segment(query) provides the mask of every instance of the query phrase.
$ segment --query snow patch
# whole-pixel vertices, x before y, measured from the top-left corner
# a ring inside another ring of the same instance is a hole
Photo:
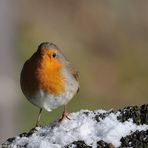
[[[75,141],[82,140],[88,145],[93,146],[91,147],[96,148],[96,142],[100,140],[102,140],[108,143],[112,143],[115,147],[119,147],[121,144],[120,139],[128,135],[132,132],[144,130],[144,131],[148,129],[148,125],[135,125],[131,119],[123,123],[117,120],[117,116],[119,116],[120,112],[114,113],[109,113],[109,115],[103,119],[99,118],[100,122],[96,121],[95,116],[99,114],[103,114],[108,112],[101,110],[93,111],[83,110],[79,111],[81,112],[71,113],[68,117],[72,120],[65,120],[65,121],[61,123],[55,122],[46,126],[43,128],[38,129],[34,134],[29,137],[17,137],[15,141],[13,142],[12,147],[20,146],[24,146],[25,145],[29,148],[60,148],[65,146]]]

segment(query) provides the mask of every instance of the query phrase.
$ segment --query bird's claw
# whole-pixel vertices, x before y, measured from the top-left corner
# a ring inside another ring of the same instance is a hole
[[[63,112],[62,116],[59,120],[60,123],[66,119],[70,120],[69,116],[68,118],[69,113],[67,112]]]

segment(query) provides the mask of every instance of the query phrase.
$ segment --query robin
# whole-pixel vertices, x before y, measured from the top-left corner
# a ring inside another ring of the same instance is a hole
[[[59,121],[63,121],[63,119],[68,118],[68,113],[66,107],[67,103],[72,99],[74,95],[78,92],[79,88],[78,74],[76,70],[72,67],[71,63],[67,60],[60,50],[55,44],[47,42],[42,42],[38,47],[37,51],[32,55],[30,59],[26,61],[23,67],[21,74],[20,82],[22,91],[25,96],[31,103],[40,108],[40,109],[36,123],[36,126],[40,125],[39,124],[40,119],[43,108],[44,109],[48,111],[51,111],[56,108],[62,105],[64,105],[64,111]]]

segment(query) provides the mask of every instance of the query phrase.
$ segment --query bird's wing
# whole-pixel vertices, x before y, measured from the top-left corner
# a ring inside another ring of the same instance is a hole
[[[68,68],[75,79],[78,83],[79,84],[79,76],[78,72],[72,65],[68,60],[66,60],[66,64],[67,68]],[[79,86],[77,92],[79,92],[79,87],[81,86]]]
[[[79,84],[79,79],[78,81],[79,76],[78,71],[77,71],[73,69],[72,74]],[[79,85],[77,90],[77,94],[79,91],[80,85]]]

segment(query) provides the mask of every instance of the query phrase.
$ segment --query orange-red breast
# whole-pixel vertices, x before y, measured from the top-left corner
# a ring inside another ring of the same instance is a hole
[[[62,121],[66,116],[68,119],[67,115],[66,108],[66,104],[71,100],[78,90],[79,88],[78,76],[77,71],[75,71],[71,64],[64,56],[57,46],[52,43],[46,42],[44,42],[39,45],[37,50],[32,56],[29,60],[26,61],[22,69],[20,82],[21,84],[21,88],[26,98],[33,104],[40,108],[40,110],[37,121],[36,126],[38,125],[40,118],[42,110],[43,109],[50,111],[62,105],[65,105],[65,106],[62,118],[59,120]]]

